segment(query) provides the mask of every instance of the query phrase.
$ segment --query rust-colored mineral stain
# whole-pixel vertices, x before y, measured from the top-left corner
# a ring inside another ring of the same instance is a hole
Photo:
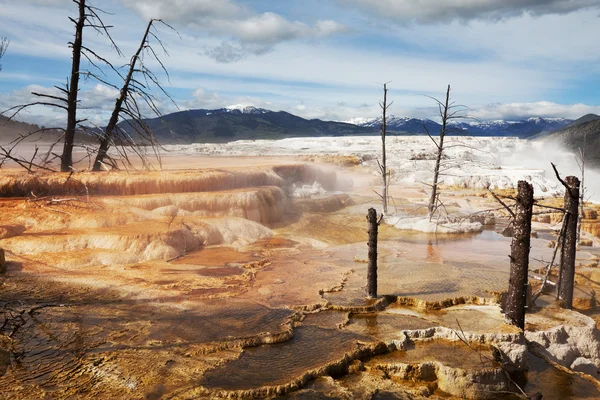
[[[219,267],[226,264],[237,263],[242,264],[258,260],[259,258],[251,253],[241,252],[233,248],[225,246],[221,246],[217,247],[210,247],[195,251],[177,259],[172,262],[174,265],[183,264],[193,264],[207,266],[215,266]]]
[[[542,359],[527,352],[527,360],[529,367],[529,371],[525,374],[526,382],[519,382],[528,393],[542,393],[544,400],[571,400],[580,399],[585,400],[600,399],[600,387],[589,380],[577,375],[568,373],[560,370],[550,365]]]
[[[371,362],[374,364],[399,363],[410,364],[418,364],[430,361],[437,361],[449,367],[465,369],[480,369],[500,366],[494,360],[491,350],[489,346],[475,343],[466,344],[460,341],[433,340],[435,341],[415,342],[411,344],[404,350],[396,351],[374,358]]]
[[[409,315],[378,313],[368,313],[366,314],[356,314],[352,316],[349,324],[345,329],[359,334],[371,336],[386,341],[396,340],[402,338],[402,331],[407,330],[407,331],[425,329],[439,325],[415,316]]]

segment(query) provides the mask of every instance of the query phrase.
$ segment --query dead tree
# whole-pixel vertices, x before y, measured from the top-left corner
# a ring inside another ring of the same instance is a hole
[[[166,53],[164,46],[156,34],[152,31],[154,23],[158,22],[172,29],[171,27],[159,19],[151,19],[147,26],[138,49],[131,59],[128,67],[128,71],[121,88],[119,96],[116,100],[108,125],[100,135],[100,143],[93,167],[93,171],[100,171],[110,146],[115,143],[115,139],[118,135],[119,143],[132,146],[130,148],[140,156],[145,165],[145,155],[138,151],[135,140],[123,130],[119,130],[118,124],[120,116],[122,115],[134,121],[129,123],[129,127],[133,129],[141,141],[151,145],[156,150],[157,144],[153,133],[143,121],[142,113],[140,109],[140,101],[144,103],[151,109],[153,113],[160,117],[161,113],[156,106],[154,97],[149,91],[149,82],[153,83],[172,102],[171,96],[164,90],[155,74],[144,65],[144,53],[149,53],[160,65],[168,76],[167,71],[150,42],[150,37],[154,38]],[[120,154],[128,161],[127,151],[123,149]],[[157,159],[161,160],[156,152]],[[143,84],[140,80],[144,80]]]
[[[0,57],[1,59],[4,55],[7,49],[9,44],[9,40],[5,37],[4,37],[0,39]],[[0,71],[2,70],[2,66],[0,63]]]
[[[382,192],[380,195],[382,199],[383,213],[387,215],[388,209],[389,170],[387,170],[386,153],[387,118],[387,111],[393,103],[387,104],[387,83],[383,83],[383,89],[384,93],[383,102],[379,103],[380,107],[382,110],[382,121],[380,129],[382,144],[382,162],[378,162],[378,164],[382,181]]]
[[[367,216],[368,226],[368,260],[367,283],[367,296],[370,298],[377,298],[377,247],[378,227],[381,221],[377,217],[377,211],[373,208],[369,208]]]
[[[505,300],[504,309],[507,320],[521,329],[525,328],[525,318],[526,302],[528,283],[528,273],[530,246],[531,224],[534,200],[533,197],[533,186],[525,181],[519,181],[516,202],[513,239],[511,244],[510,267],[510,274],[508,292]]]
[[[70,77],[64,87],[54,86],[59,92],[58,96],[45,93],[31,92],[39,100],[26,104],[12,107],[3,113],[10,113],[9,118],[13,118],[24,109],[35,106],[48,106],[64,111],[67,116],[66,127],[62,136],[59,141],[64,139],[62,155],[54,154],[53,149],[57,142],[51,146],[47,154],[43,155],[43,166],[55,158],[60,158],[62,172],[71,172],[73,163],[73,149],[75,145],[75,136],[78,128],[86,119],[77,119],[79,81],[82,76],[88,76],[108,85],[114,87],[98,75],[88,70],[81,70],[81,63],[82,57],[86,58],[93,67],[102,70],[95,62],[101,62],[114,70],[110,62],[83,44],[83,35],[85,27],[89,27],[108,38],[116,52],[121,55],[120,51],[113,40],[109,32],[110,26],[105,25],[100,15],[103,11],[93,6],[86,0],[72,0],[78,7],[78,19],[68,17],[75,25],[75,36],[73,41],[68,43],[72,51],[72,61]],[[16,141],[10,149],[1,149],[5,159],[10,157],[12,152],[19,143],[30,135],[52,129],[42,129],[23,136]]]
[[[582,220],[584,216],[585,187],[585,170],[586,154],[587,134],[585,131],[583,141],[583,146],[578,149],[578,154],[576,158],[576,161],[580,169],[581,175],[580,197],[579,200],[579,213],[577,227],[577,242],[579,245],[581,238],[581,230]]]
[[[76,114],[77,112],[81,57],[81,53],[83,42],[83,31],[86,19],[86,7],[85,0],[79,0],[74,2],[79,6],[79,16],[77,20],[70,18],[75,24],[75,40],[68,45],[72,48],[72,66],[70,78],[67,85],[68,92],[67,95],[67,126],[65,132],[65,136],[63,150],[61,158],[61,172],[70,172],[72,165],[72,155],[74,144],[75,132],[78,122]]]
[[[552,165],[558,179],[565,188],[564,204],[565,218],[568,218],[565,224],[565,230],[563,243],[561,251],[561,259],[557,295],[561,307],[571,309],[573,301],[577,241],[577,230],[579,209],[580,191],[580,182],[578,178],[574,176],[569,176],[562,180],[554,164]]]
[[[444,141],[449,129],[448,125],[451,120],[469,118],[463,112],[466,107],[450,101],[450,96],[451,86],[448,85],[444,102],[430,96],[426,96],[432,99],[437,103],[442,122],[438,141],[436,141],[433,137],[425,125],[424,126],[430,138],[434,143],[436,147],[436,161],[433,173],[433,181],[431,187],[431,192],[428,204],[428,211],[430,219],[438,207],[439,199],[439,181],[444,150]]]

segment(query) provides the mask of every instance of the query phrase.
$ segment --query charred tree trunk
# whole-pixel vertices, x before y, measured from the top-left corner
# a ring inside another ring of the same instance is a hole
[[[505,304],[505,314],[509,322],[517,326],[522,330],[525,326],[525,313],[527,297],[528,273],[530,246],[531,224],[533,204],[533,189],[532,185],[525,181],[519,181],[514,224],[514,232],[511,246],[509,286]]]
[[[368,261],[367,284],[367,296],[371,298],[377,298],[377,247],[378,225],[377,214],[375,208],[370,208],[367,215],[368,227]]]
[[[5,257],[5,253],[3,249],[1,247],[0,249],[0,274],[2,274],[6,273],[7,269],[6,261]]]
[[[100,145],[92,170],[95,171],[101,171],[102,163],[110,146],[110,143],[113,138],[119,120],[119,116],[122,110],[124,101],[126,101],[129,94],[130,85],[135,71],[137,62],[147,42],[150,31],[154,20],[150,20],[148,24],[141,42],[136,52],[130,61],[128,73],[124,81],[123,87],[121,88],[119,97],[116,100],[115,105],[108,124],[100,140]]]
[[[77,2],[79,9],[79,16],[77,21],[75,21],[76,29],[75,38],[71,45],[73,50],[72,63],[72,69],[69,83],[67,103],[67,127],[65,131],[65,138],[63,150],[61,158],[61,172],[70,172],[72,165],[72,155],[74,144],[76,126],[78,122],[77,119],[78,92],[81,55],[82,50],[83,34],[86,18],[86,7],[85,0],[80,0]]]
[[[432,186],[432,191],[431,196],[429,201],[428,210],[430,217],[436,209],[437,198],[438,194],[438,186],[440,167],[441,161],[443,154],[444,144],[444,140],[446,132],[448,119],[449,106],[450,85],[448,85],[445,102],[444,104],[442,118],[442,126],[440,132],[440,139],[437,145],[438,148]]]
[[[569,176],[565,178],[566,188],[564,203],[564,207],[568,220],[566,225],[565,234],[561,255],[560,282],[558,290],[559,303],[562,308],[572,309],[574,284],[576,255],[578,218],[580,194],[580,182],[578,178],[574,176]]]

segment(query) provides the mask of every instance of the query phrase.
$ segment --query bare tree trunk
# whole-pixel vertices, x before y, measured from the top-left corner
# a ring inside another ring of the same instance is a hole
[[[377,214],[375,208],[370,208],[367,215],[368,227],[368,261],[367,284],[367,296],[371,298],[377,298],[377,247],[378,225]]]
[[[532,185],[525,181],[518,181],[518,192],[516,200],[516,206],[513,237],[511,245],[510,268],[510,274],[508,290],[505,305],[505,314],[507,319],[513,324],[523,330],[525,326],[525,313],[527,297],[529,257],[530,249],[531,224],[533,205],[533,189]]]
[[[448,85],[446,96],[445,104],[443,108],[442,121],[442,126],[440,132],[440,138],[439,143],[436,144],[438,148],[434,173],[431,196],[429,201],[428,210],[430,218],[436,208],[437,199],[438,193],[438,184],[440,167],[441,161],[443,154],[444,145],[444,141],[448,119],[450,87],[450,85]]]
[[[65,138],[62,156],[61,157],[61,172],[70,172],[72,165],[72,154],[74,145],[75,131],[78,123],[76,113],[77,113],[79,77],[82,45],[83,37],[83,31],[86,19],[86,9],[85,0],[76,1],[79,8],[79,16],[77,21],[75,22],[76,28],[75,38],[72,44],[73,53],[72,60],[72,69],[69,84],[69,90],[67,102],[67,127],[65,131]]]
[[[100,140],[100,145],[92,170],[95,171],[101,171],[102,163],[106,155],[115,132],[123,104],[129,94],[129,88],[136,68],[136,64],[146,44],[150,30],[154,21],[155,20],[150,20],[148,24],[139,47],[130,62],[129,67],[130,67],[119,96],[116,100],[115,105],[108,124]]]
[[[387,215],[388,209],[388,186],[389,182],[388,175],[386,159],[386,145],[387,123],[387,111],[391,104],[387,105],[387,83],[383,84],[384,90],[384,96],[383,103],[379,103],[382,110],[381,138],[382,142],[382,162],[379,166],[382,179],[382,197],[383,213]]]
[[[558,290],[559,303],[562,308],[572,309],[576,255],[577,239],[577,230],[578,220],[580,183],[578,178],[574,176],[567,176],[565,182],[567,187],[565,192],[564,205],[565,211],[568,216],[564,241],[561,254],[560,283]]]
[[[585,154],[587,142],[587,133],[585,133],[584,136],[583,146],[579,150],[579,159],[580,159],[578,163],[580,168],[581,174],[580,196],[579,203],[579,207],[580,207],[578,219],[577,230],[577,242],[579,245],[581,238],[581,226],[584,215],[585,188],[585,162],[586,154]]]

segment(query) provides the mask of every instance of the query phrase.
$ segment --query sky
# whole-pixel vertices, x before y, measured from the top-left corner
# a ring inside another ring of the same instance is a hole
[[[87,0],[107,13],[101,15],[122,55],[118,55],[108,38],[86,27],[83,44],[118,67],[127,63],[137,48],[149,18],[160,18],[170,26],[157,24],[154,32],[164,45],[166,53],[153,36],[150,41],[169,75],[147,54],[145,64],[153,70],[174,103],[150,84],[161,113],[200,108],[215,109],[238,104],[287,111],[305,118],[344,120],[379,116],[383,82],[389,82],[390,111],[393,115],[435,118],[438,111],[429,96],[441,98],[450,83],[454,102],[469,107],[469,115],[481,120],[500,119],[512,120],[533,117],[562,117],[574,119],[588,113],[600,113],[600,0],[217,0]],[[71,51],[67,44],[73,39],[74,27],[69,18],[77,16],[77,5],[71,0],[0,0],[0,36],[11,40],[6,53],[0,61],[0,110],[32,101],[31,91],[54,94],[65,84],[71,68]],[[101,83],[91,77],[80,84],[80,113],[96,125],[105,125],[118,92],[119,77],[106,68]],[[19,119],[49,126],[62,126],[66,117],[59,109],[35,107],[19,115]],[[85,59],[81,68],[97,72]]]

